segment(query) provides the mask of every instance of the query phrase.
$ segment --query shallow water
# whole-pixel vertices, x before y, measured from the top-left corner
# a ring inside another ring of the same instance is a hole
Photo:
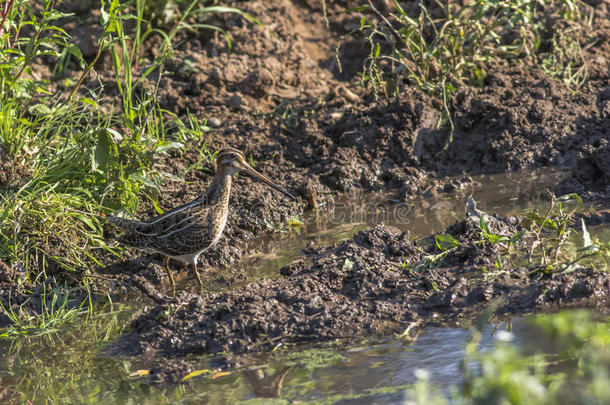
[[[321,401],[329,403],[401,403],[405,397],[405,391],[423,369],[429,373],[431,381],[445,391],[461,383],[464,346],[471,338],[471,331],[459,328],[430,326],[423,329],[414,342],[407,342],[396,336],[371,339],[347,346],[340,341],[311,346],[281,347],[272,353],[248,355],[252,365],[222,376],[208,373],[175,386],[150,385],[145,376],[139,377],[137,371],[152,368],[158,360],[153,358],[110,358],[100,356],[100,350],[118,335],[138,305],[130,304],[134,309],[124,308],[108,318],[84,322],[82,326],[58,334],[31,338],[23,337],[0,340],[0,403],[32,399],[34,403],[53,401],[57,403],[201,403],[230,403],[263,399],[265,403],[274,398],[279,401]],[[392,194],[347,195],[337,198],[334,210],[308,214],[303,225],[266,241],[262,254],[246,259],[252,278],[277,276],[280,267],[302,254],[301,249],[311,242],[320,247],[350,238],[358,231],[380,222],[411,232],[415,238],[443,230],[465,214],[464,205],[466,198],[471,192],[481,210],[506,215],[513,215],[541,205],[547,197],[546,188],[552,186],[561,174],[545,172],[475,177],[473,189],[463,193],[416,199],[407,203],[396,202]],[[511,324],[518,343],[532,342],[532,335],[518,318]],[[487,326],[484,330],[480,347],[484,349],[494,346],[493,327]],[[208,365],[209,356],[196,359],[203,370]],[[596,231],[596,235],[608,235],[608,227]]]
[[[257,398],[281,398],[288,401],[335,401],[347,400],[351,403],[399,403],[404,397],[405,388],[416,381],[417,370],[428,370],[433,382],[444,388],[459,384],[461,380],[460,365],[464,355],[464,344],[470,340],[471,334],[467,329],[426,327],[412,344],[393,337],[370,340],[357,346],[345,347],[339,343],[322,345],[297,351],[292,348],[282,349],[270,354],[255,355],[257,363],[266,365],[247,368],[216,378],[196,377],[178,386],[149,385],[145,380],[133,376],[136,370],[148,368],[151,359],[135,360],[96,357],[103,340],[98,342],[85,332],[77,343],[47,336],[29,340],[25,346],[17,348],[7,341],[0,341],[0,351],[8,354],[0,364],[0,377],[3,386],[10,386],[39,402],[45,399],[55,400],[61,403],[81,403],[91,401],[98,403],[194,403],[205,400],[210,403],[229,403]],[[484,330],[481,348],[488,348],[493,345],[492,328],[488,327]],[[76,338],[79,334],[70,335]]]
[[[563,175],[561,171],[552,170],[547,168],[533,171],[502,174],[472,176],[473,184],[455,194],[442,194],[431,197],[419,197],[407,202],[396,201],[396,192],[372,193],[362,193],[357,191],[336,197],[334,207],[325,211],[308,213],[301,227],[291,229],[282,235],[275,235],[260,245],[261,254],[245,260],[250,275],[254,277],[273,277],[279,275],[279,269],[302,254],[302,249],[309,243],[313,243],[317,246],[325,246],[338,242],[351,239],[355,233],[381,223],[410,232],[413,238],[423,237],[445,230],[448,226],[465,217],[465,204],[468,196],[472,195],[480,210],[505,216],[517,215],[540,206],[551,198],[546,189],[552,189]]]

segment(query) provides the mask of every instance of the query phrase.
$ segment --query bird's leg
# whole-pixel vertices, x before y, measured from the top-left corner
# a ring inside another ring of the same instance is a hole
[[[193,264],[193,269],[194,275],[195,275],[200,286],[204,285],[203,284],[198,271],[197,267],[197,263],[196,260]]]
[[[164,267],[168,276],[169,279],[174,289],[175,289],[175,282],[173,277],[170,271],[169,266],[170,257],[168,256],[166,256],[164,260]]]

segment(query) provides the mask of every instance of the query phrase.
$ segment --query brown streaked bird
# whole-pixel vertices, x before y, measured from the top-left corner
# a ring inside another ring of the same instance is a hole
[[[216,171],[215,176],[209,188],[195,200],[156,217],[144,221],[132,220],[113,216],[108,219],[126,233],[120,237],[120,242],[128,246],[165,255],[164,266],[173,287],[175,283],[169,269],[169,258],[192,265],[194,273],[200,285],[202,284],[197,268],[197,260],[200,255],[218,242],[224,230],[226,224],[233,178],[240,172],[244,172],[253,178],[264,183],[291,198],[296,198],[248,165],[243,153],[236,149],[227,148],[220,151],[216,157]]]

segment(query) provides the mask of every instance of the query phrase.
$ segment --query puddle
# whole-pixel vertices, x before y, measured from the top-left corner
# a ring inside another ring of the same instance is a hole
[[[423,369],[428,373],[433,384],[448,393],[451,387],[461,384],[461,370],[466,344],[473,337],[469,329],[430,326],[423,329],[414,343],[407,343],[395,337],[374,339],[360,345],[344,347],[339,343],[312,348],[286,348],[273,353],[252,355],[261,366],[248,368],[215,378],[195,377],[180,385],[150,385],[142,378],[132,377],[140,370],[148,367],[153,359],[128,360],[96,357],[98,350],[104,343],[103,332],[108,330],[98,324],[99,331],[68,334],[71,339],[46,336],[22,341],[18,344],[0,341],[0,352],[7,354],[0,363],[0,381],[4,387],[13,387],[18,392],[28,393],[24,398],[35,399],[33,403],[48,401],[59,403],[145,403],[149,404],[202,403],[224,404],[263,400],[265,404],[271,397],[287,402],[312,402],[366,404],[377,403],[404,404],[406,390],[417,380],[417,376]],[[517,344],[532,340],[534,331],[518,317],[509,323]],[[507,323],[484,327],[479,347],[482,351],[490,349],[495,345],[494,331],[506,329]],[[48,344],[56,350],[49,351]]]
[[[325,211],[308,213],[303,220],[303,226],[289,230],[286,234],[274,236],[260,245],[261,254],[245,260],[245,264],[249,269],[248,274],[254,278],[278,276],[280,268],[300,256],[308,243],[313,243],[317,246],[324,246],[350,239],[359,231],[370,228],[382,222],[404,231],[409,230],[413,238],[423,237],[445,230],[448,226],[465,217],[465,204],[467,196],[472,194],[480,210],[505,216],[517,215],[542,205],[551,198],[546,189],[552,189],[565,174],[560,171],[546,168],[532,171],[503,174],[472,176],[473,184],[460,193],[450,194],[442,194],[438,197],[419,197],[407,202],[397,202],[395,192],[375,193],[363,193],[358,191],[336,197],[333,209]]]
[[[414,344],[406,344],[398,340],[385,338],[369,342],[365,345],[346,348],[322,349],[311,349],[296,353],[285,352],[270,356],[265,367],[257,369],[256,377],[252,371],[238,373],[213,382],[208,380],[194,381],[189,385],[198,389],[211,385],[221,392],[223,386],[232,386],[227,396],[208,397],[209,402],[228,403],[234,401],[254,399],[262,394],[279,397],[288,402],[325,401],[331,403],[346,401],[363,404],[378,403],[403,403],[405,390],[416,381],[416,370],[425,370],[430,373],[432,382],[447,387],[461,383],[460,368],[464,355],[464,345],[472,338],[469,330],[453,328],[427,327],[422,332]],[[484,349],[493,347],[492,327],[487,327],[484,331],[480,347]],[[235,397],[234,392],[240,392],[241,397]]]
[[[267,365],[243,370],[213,379],[208,377],[196,377],[183,384],[172,386],[153,386],[132,376],[137,370],[147,366],[148,361],[132,361],[97,357],[97,352],[103,343],[104,328],[98,325],[97,341],[89,332],[68,334],[74,340],[48,336],[11,342],[0,340],[0,352],[5,353],[0,364],[0,381],[4,387],[14,387],[15,391],[27,393],[25,397],[35,402],[54,401],[58,403],[198,403],[202,401],[215,404],[232,403],[259,398],[279,397],[287,401],[310,401],[350,399],[350,403],[368,404],[372,401],[386,403],[401,402],[406,388],[416,380],[415,370],[424,369],[430,373],[431,380],[443,387],[459,384],[461,380],[460,365],[464,355],[464,345],[472,338],[469,330],[453,328],[428,327],[423,330],[414,344],[405,344],[395,338],[386,338],[370,341],[363,345],[352,347],[329,346],[295,351],[291,348],[268,354],[266,359],[257,354],[257,361]],[[492,327],[486,327],[480,347],[488,348],[493,346]]]

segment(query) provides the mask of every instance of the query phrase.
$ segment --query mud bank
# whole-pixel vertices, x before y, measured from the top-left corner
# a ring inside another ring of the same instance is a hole
[[[603,2],[594,6],[596,40],[585,52],[588,63],[589,81],[577,90],[547,75],[537,66],[525,63],[519,65],[502,61],[489,65],[484,85],[480,87],[462,86],[451,99],[452,119],[456,127],[453,134],[449,125],[438,125],[442,109],[440,103],[414,88],[407,88],[397,97],[385,100],[376,98],[371,89],[360,85],[355,75],[361,68],[369,46],[361,35],[342,37],[358,25],[360,14],[345,14],[346,2],[328,2],[328,27],[319,5],[285,0],[271,4],[259,1],[239,2],[239,6],[261,20],[262,26],[246,23],[237,16],[220,16],[217,22],[231,30],[235,45],[229,53],[222,37],[191,37],[176,52],[176,74],[168,77],[161,90],[164,106],[180,115],[188,108],[219,125],[209,140],[211,146],[231,145],[245,150],[262,159],[273,158],[276,169],[296,189],[303,188],[311,178],[319,191],[345,191],[353,188],[378,189],[389,187],[401,189],[405,197],[428,191],[440,176],[449,175],[504,172],[544,166],[575,168],[573,176],[557,187],[560,192],[578,192],[593,198],[608,197],[609,176],[607,160],[610,131],[608,72],[608,8]],[[334,45],[343,40],[338,55],[348,70],[340,73],[334,55]],[[188,69],[195,61],[197,69]]]
[[[577,88],[549,76],[536,64],[526,60],[515,63],[499,60],[486,65],[486,78],[480,87],[464,85],[451,95],[450,106],[454,130],[447,124],[439,125],[443,109],[439,101],[424,94],[414,86],[405,88],[397,98],[377,98],[372,90],[357,80],[369,51],[369,45],[361,32],[345,36],[359,26],[361,13],[345,13],[345,9],[361,4],[353,1],[326,2],[325,11],[318,2],[283,0],[271,3],[258,0],[226,2],[256,17],[262,25],[250,23],[237,14],[216,14],[210,22],[230,32],[233,44],[230,50],[223,36],[215,32],[182,33],[159,90],[161,106],[184,118],[189,111],[203,123],[205,119],[213,130],[204,142],[214,150],[228,145],[241,149],[256,159],[272,164],[272,178],[290,186],[294,190],[314,189],[319,193],[359,188],[374,190],[388,187],[401,189],[405,198],[431,190],[429,184],[444,183],[437,178],[449,175],[508,172],[537,167],[574,167],[573,175],[557,187],[559,193],[577,192],[591,198],[610,198],[610,174],[608,164],[610,128],[610,52],[608,6],[606,2],[593,2],[590,9],[595,22],[592,26],[578,25],[576,33],[590,32],[591,41],[583,50],[583,59],[587,61],[588,81]],[[116,92],[110,59],[106,58],[99,66],[101,79],[106,85],[110,102]],[[561,27],[552,25],[553,15],[545,15],[540,21],[551,24],[541,40],[546,44]],[[157,55],[158,43],[153,40],[143,46],[143,53],[152,59]],[[197,154],[188,152],[180,156],[187,168],[198,158]],[[185,202],[181,195],[169,193],[167,197],[172,204]],[[89,25],[73,27],[76,37],[80,30],[91,31]],[[335,53],[339,41],[338,56],[344,69],[340,69]],[[159,157],[159,164],[167,164],[165,157]],[[179,170],[168,165],[172,172],[179,174]],[[191,145],[197,151],[202,145]]]
[[[480,244],[480,230],[473,220],[468,219],[457,223],[446,230],[459,242],[459,246],[433,265],[421,266],[424,261],[439,253],[429,238],[415,242],[409,241],[409,234],[382,225],[357,233],[352,240],[329,247],[307,248],[306,257],[281,268],[282,277],[274,280],[264,279],[242,288],[216,294],[196,295],[184,292],[174,299],[157,296],[158,304],[147,310],[132,323],[130,332],[124,335],[106,351],[110,354],[158,356],[171,359],[192,354],[218,354],[213,363],[225,368],[240,365],[239,354],[270,350],[279,345],[346,339],[400,332],[413,323],[458,323],[469,320],[490,306],[496,307],[495,313],[511,315],[542,311],[553,311],[568,307],[592,307],[607,313],[610,294],[610,274],[583,268],[564,274],[552,274],[546,277],[535,277],[525,268],[517,267],[495,272],[491,271],[497,252],[496,247],[486,242]],[[512,236],[520,227],[518,219],[492,217],[489,225],[491,231],[499,235]],[[166,378],[165,367],[176,368],[173,359],[154,370],[158,378]],[[181,372],[171,374],[177,379],[188,372],[190,363],[180,360]]]
[[[343,36],[358,26],[361,14],[344,14],[345,8],[358,4],[351,2],[327,2],[326,16],[318,3],[284,0],[271,3],[257,0],[242,2],[227,2],[255,16],[262,24],[253,24],[234,14],[215,15],[212,22],[228,30],[234,42],[230,52],[223,36],[208,32],[184,34],[159,91],[161,106],[183,117],[189,111],[212,127],[212,133],[196,145],[189,145],[185,153],[158,157],[158,163],[177,175],[198,160],[198,150],[204,143],[213,150],[226,146],[238,147],[259,162],[258,169],[302,198],[301,205],[289,206],[261,186],[241,180],[232,199],[232,212],[223,241],[206,256],[204,265],[224,268],[221,278],[230,282],[244,279],[240,259],[256,249],[257,236],[284,226],[287,220],[308,208],[324,207],[331,193],[357,189],[370,190],[400,189],[399,199],[408,200],[414,195],[450,193],[470,187],[470,174],[507,172],[536,167],[571,167],[571,174],[554,187],[561,194],[576,192],[589,199],[610,199],[610,176],[608,161],[610,130],[609,24],[607,3],[592,4],[595,20],[593,45],[584,50],[590,78],[578,90],[545,74],[538,66],[525,62],[519,64],[499,61],[488,66],[486,79],[481,87],[463,86],[453,95],[451,103],[454,132],[449,125],[438,125],[443,110],[439,102],[413,87],[390,99],[376,98],[372,90],[360,83],[357,76],[369,51],[363,35]],[[159,202],[165,209],[189,201],[209,179],[209,174],[191,170],[186,176],[187,184],[170,185]],[[114,266],[113,274],[126,280],[143,268],[164,280],[159,257],[134,268],[132,261]],[[334,53],[340,39],[339,57],[345,69],[340,72]],[[101,74],[112,87],[111,72]],[[448,180],[447,176],[459,176],[462,180]],[[154,212],[153,207],[144,207],[143,212]],[[145,49],[154,57],[155,47]],[[554,35],[550,28],[546,41]]]

